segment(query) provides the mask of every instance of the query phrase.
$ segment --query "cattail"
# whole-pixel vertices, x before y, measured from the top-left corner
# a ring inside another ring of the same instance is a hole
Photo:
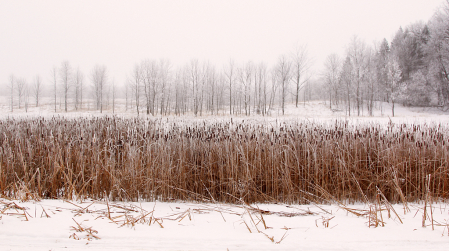
[[[392,124],[385,127],[380,124],[367,124],[353,125],[345,121],[322,123],[295,121],[253,124],[243,121],[226,121],[220,122],[148,119],[124,119],[116,117],[71,119],[59,117],[48,119],[19,119],[9,118],[0,121],[0,191],[4,196],[15,197],[24,189],[38,197],[47,198],[57,198],[88,197],[98,199],[107,196],[113,200],[181,200],[214,201],[235,203],[241,200],[248,202],[272,202],[295,203],[325,202],[329,200],[329,195],[339,200],[353,202],[364,200],[375,200],[380,191],[391,202],[422,200],[427,193],[427,186],[433,197],[446,198],[449,193],[448,166],[448,131],[446,125]],[[430,173],[431,181],[425,182]]]

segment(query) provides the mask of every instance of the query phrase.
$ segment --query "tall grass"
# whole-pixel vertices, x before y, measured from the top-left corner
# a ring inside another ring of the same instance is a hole
[[[274,126],[263,123],[187,121],[177,120],[169,122],[162,120],[128,119],[111,117],[103,118],[0,119],[0,193],[7,197],[30,196],[45,198],[71,198],[75,197],[108,198],[114,200],[179,200],[214,201],[234,203],[243,200],[247,202],[323,203],[330,197],[347,202],[374,201],[380,190],[390,202],[416,201],[426,198],[426,180],[430,179],[429,188],[433,198],[447,198],[449,194],[449,177],[448,156],[449,134],[447,126],[402,124],[385,126],[378,124],[351,125],[343,121],[336,121],[330,124],[309,122],[285,122]]]

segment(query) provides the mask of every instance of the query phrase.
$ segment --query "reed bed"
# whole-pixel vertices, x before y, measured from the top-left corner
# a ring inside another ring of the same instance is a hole
[[[18,119],[12,118],[0,120],[0,192],[3,196],[13,198],[85,198],[134,201],[139,200],[177,200],[234,203],[275,202],[304,204],[309,203],[324,203],[334,200],[350,203],[377,201],[380,194],[391,203],[436,199],[447,199],[449,195],[449,174],[448,157],[449,133],[446,125],[406,124],[392,124],[386,125],[371,123],[352,125],[344,121],[325,123],[302,121],[283,122],[275,124],[225,121],[216,122],[154,119],[127,119],[115,117],[91,118],[55,118]]]

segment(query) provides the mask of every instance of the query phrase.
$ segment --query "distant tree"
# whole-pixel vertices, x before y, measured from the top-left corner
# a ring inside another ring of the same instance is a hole
[[[278,82],[281,89],[281,101],[282,113],[284,116],[285,112],[285,104],[287,100],[288,88],[292,75],[292,67],[291,63],[285,55],[282,55],[278,60],[278,64],[277,62],[275,73],[276,71],[276,81]]]
[[[295,87],[294,98],[295,96],[295,103],[296,107],[298,107],[299,95],[301,90],[304,86],[308,79],[304,78],[305,72],[310,68],[311,64],[310,57],[309,59],[307,47],[304,45],[300,46],[298,46],[293,52],[291,55],[292,65],[292,79],[294,83]]]
[[[396,58],[391,56],[387,64],[387,70],[388,82],[389,86],[388,86],[391,97],[392,109],[392,114],[393,118],[395,116],[394,112],[395,104],[400,97],[403,90],[403,88],[401,84],[401,70]]]
[[[182,70],[177,69],[174,79],[175,91],[175,96],[174,103],[175,101],[174,107],[174,111],[175,115],[179,116],[182,112],[183,103],[182,92],[183,94],[182,85],[182,79],[183,75]]]
[[[201,83],[201,71],[198,60],[192,60],[189,65],[189,78],[190,84],[192,91],[193,105],[192,109],[194,113],[195,116],[197,116],[200,110],[200,106],[202,102],[201,89],[200,87]]]
[[[363,92],[362,94],[363,89],[364,79],[367,65],[366,54],[367,47],[365,43],[360,39],[356,36],[353,36],[349,45],[347,49],[347,55],[351,60],[352,68],[353,72],[352,81],[354,81],[356,105],[357,111],[357,115],[360,116],[362,111],[363,98],[362,100]]]
[[[218,107],[218,103],[217,90],[219,87],[219,75],[213,65],[209,63],[205,63],[204,68],[204,80],[205,84],[204,86],[206,94],[206,107],[207,111],[211,114],[214,114],[216,107]]]
[[[107,85],[107,76],[106,67],[97,65],[98,66],[95,66],[91,73],[93,92],[97,110],[101,110],[100,111],[101,114],[103,110],[103,101]]]
[[[238,69],[238,76],[239,82],[241,85],[243,89],[243,93],[245,114],[246,116],[250,115],[251,90],[252,82],[253,71],[254,67],[252,62],[248,62],[246,65]]]
[[[448,38],[449,24],[449,1],[445,1],[439,10],[435,13],[434,17],[430,20],[429,25],[430,34],[429,39],[424,48],[427,58],[428,68],[432,84],[438,98],[438,105],[446,108],[449,107],[449,42]]]
[[[278,92],[279,84],[277,80],[277,71],[276,67],[272,67],[270,71],[270,77],[271,87],[269,101],[268,110],[272,110],[274,107],[275,100],[277,92]]]
[[[53,87],[54,101],[54,111],[56,114],[57,108],[57,68],[55,67],[54,66],[52,70],[51,74],[52,73],[53,83],[54,89]]]
[[[112,81],[112,91],[111,89],[112,95],[112,104],[113,114],[115,113],[115,109],[116,95],[116,90],[115,81]]]
[[[68,107],[68,98],[69,92],[71,85],[71,78],[72,70],[69,62],[67,61],[63,61],[61,65],[60,72],[60,76],[62,83],[62,88],[64,96],[64,109],[66,113],[68,110],[67,105]]]
[[[344,62],[341,73],[340,79],[341,83],[344,87],[345,96],[346,104],[346,112],[350,117],[351,115],[351,101],[353,94],[353,89],[352,85],[353,81],[353,67],[350,56],[347,56]]]
[[[139,80],[142,84],[144,91],[145,97],[146,113],[149,114],[151,113],[153,116],[157,113],[157,109],[155,108],[156,104],[156,98],[159,92],[159,66],[157,62],[153,60],[146,60],[141,63],[139,73],[140,75]],[[137,74],[136,70],[134,73],[134,80],[136,78],[135,74]]]
[[[387,72],[387,68],[386,68],[388,61],[389,56],[390,58],[390,47],[388,41],[385,39],[383,39],[378,48],[376,54],[376,78],[378,83],[379,89],[378,89],[380,93],[377,94],[382,97],[381,100],[385,101],[390,102],[390,98],[389,93],[387,90],[388,84]]]
[[[19,109],[21,109],[21,103],[25,101],[24,99],[28,88],[26,80],[22,78],[20,78],[16,80],[16,92],[18,97]]]
[[[338,55],[336,54],[331,54],[326,58],[325,65],[325,66],[323,74],[324,81],[327,87],[329,100],[329,108],[332,109],[332,105],[333,103],[337,104],[338,92],[339,86],[339,82],[341,71],[341,61]]]
[[[256,66],[255,73],[255,98],[254,98],[256,106],[256,112],[259,114],[265,115],[266,114],[267,104],[267,77],[267,68],[265,64],[261,63]]]
[[[162,58],[159,62],[159,67],[160,73],[159,71],[160,91],[160,114],[162,115],[167,113],[168,105],[166,102],[169,101],[169,91],[171,65],[169,61]]]
[[[366,51],[366,58],[364,71],[364,75],[363,79],[365,83],[365,94],[364,98],[366,101],[366,106],[370,117],[374,115],[374,103],[378,98],[378,82],[376,72],[376,55],[375,50],[369,47]]]
[[[428,73],[426,73],[424,69],[416,71],[412,74],[406,86],[404,86],[404,104],[411,106],[427,106],[432,104],[433,94],[438,92],[432,89],[431,84],[430,86],[431,80],[428,78],[430,77]]]
[[[230,60],[228,65],[225,68],[224,73],[227,84],[229,88],[229,110],[230,116],[232,113],[232,107],[233,87],[235,80],[235,65],[233,60]]]
[[[24,92],[24,102],[25,112],[28,112],[29,105],[30,95],[30,88],[27,83]]]
[[[137,116],[139,116],[139,112],[140,106],[139,108],[140,100],[140,94],[142,82],[142,77],[141,70],[140,66],[136,64],[132,72],[132,76],[130,80],[129,79],[129,83],[131,87],[135,101]]]
[[[10,108],[12,113],[14,110],[14,93],[15,87],[14,89],[15,83],[15,79],[14,75],[11,74],[9,78],[9,82],[10,96]]]
[[[401,28],[398,30],[393,39],[391,47],[391,52],[395,57],[402,73],[401,74],[401,82],[406,83],[410,80],[411,75],[418,70],[423,68],[425,65],[425,55],[423,49],[423,43],[428,39],[423,37],[423,32],[426,33],[427,32],[424,24],[420,23],[416,23],[409,26],[404,30]]]
[[[35,104],[37,108],[39,105],[39,99],[42,94],[43,90],[43,85],[42,83],[39,75],[37,75],[34,80],[33,87],[33,95],[35,99]]]
[[[75,96],[75,109],[77,110],[80,108],[82,108],[83,100],[84,82],[84,76],[82,73],[78,68],[77,70],[74,77]]]

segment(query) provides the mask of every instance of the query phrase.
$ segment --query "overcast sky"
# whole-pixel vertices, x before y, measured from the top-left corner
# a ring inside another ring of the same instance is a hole
[[[53,65],[59,67],[62,61],[68,60],[74,69],[79,67],[87,77],[86,81],[90,82],[89,75],[93,67],[97,64],[106,65],[111,79],[120,84],[124,82],[135,64],[145,59],[169,59],[174,66],[182,65],[192,59],[207,60],[220,68],[231,58],[239,63],[251,60],[255,62],[264,61],[271,66],[281,54],[290,52],[298,44],[306,44],[314,61],[314,70],[319,72],[327,55],[334,53],[344,55],[345,47],[353,35],[357,35],[369,44],[385,38],[389,41],[400,26],[404,26],[417,21],[428,21],[438,6],[442,5],[443,0],[354,0],[240,1],[141,1],[51,0],[0,0],[0,83],[7,83],[10,75],[26,78],[29,83],[35,75],[39,74],[46,83],[50,82]]]

